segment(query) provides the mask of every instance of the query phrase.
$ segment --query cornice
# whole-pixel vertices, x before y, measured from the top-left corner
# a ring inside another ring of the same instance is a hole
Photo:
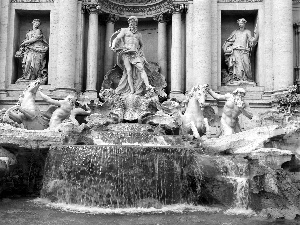
[[[54,3],[54,0],[10,0],[10,3]]]

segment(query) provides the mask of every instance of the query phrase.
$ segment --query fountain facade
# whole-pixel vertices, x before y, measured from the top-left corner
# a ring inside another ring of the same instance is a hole
[[[0,182],[0,194],[31,194],[41,191],[41,196],[56,202],[106,207],[160,207],[173,203],[218,204],[226,208],[228,212],[251,209],[264,216],[295,218],[300,214],[300,201],[299,118],[297,111],[300,101],[296,93],[298,87],[286,88],[294,83],[293,60],[297,72],[299,68],[299,1],[276,0],[239,1],[221,0],[185,1],[165,0],[133,1],[129,4],[122,0],[115,1],[39,0],[2,0],[0,4],[0,60]],[[41,56],[40,60],[43,64],[38,74],[40,80],[22,79],[20,60],[11,60],[21,44],[22,49],[17,56],[26,56],[23,51]],[[238,53],[247,54],[247,67],[251,72],[251,79],[236,79],[233,64]],[[26,35],[29,21],[42,21],[41,27]],[[244,30],[244,22],[231,36],[236,19],[245,18],[248,30]],[[38,54],[30,45],[33,40],[42,42],[44,50]],[[244,31],[251,37],[245,45],[236,46],[245,36]],[[293,56],[293,21],[295,30],[296,51]],[[219,137],[220,117],[223,133]],[[250,120],[244,120],[241,114],[246,115]],[[217,100],[210,98],[207,93]]]

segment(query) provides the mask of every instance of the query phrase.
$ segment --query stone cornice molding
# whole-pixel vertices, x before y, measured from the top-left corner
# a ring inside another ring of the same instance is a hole
[[[170,21],[170,15],[167,13],[161,13],[163,14],[156,15],[152,18],[159,23],[168,23],[166,22]]]
[[[106,20],[107,23],[111,22],[109,23],[114,23],[118,21],[119,20],[119,16],[114,14],[109,14]]]
[[[263,2],[263,0],[218,0],[218,3],[252,3],[259,2]]]
[[[147,17],[151,17],[162,13],[170,11],[172,4],[172,0],[116,0],[93,0],[93,5],[96,1],[102,13],[103,12],[104,13],[112,14],[124,17],[129,16]],[[91,1],[87,0],[82,0],[83,8],[84,8],[91,4]]]
[[[10,3],[54,3],[54,0],[10,0]]]

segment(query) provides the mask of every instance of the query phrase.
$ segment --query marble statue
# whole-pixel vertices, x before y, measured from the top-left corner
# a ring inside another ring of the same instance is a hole
[[[253,116],[251,112],[247,110],[248,105],[244,102],[244,99],[246,92],[243,88],[238,88],[231,93],[228,93],[224,95],[218,94],[210,89],[211,88],[207,88],[207,92],[214,98],[218,100],[226,100],[225,104],[223,108],[222,116],[220,121],[222,134],[220,135],[230,135],[236,133],[241,132],[241,130],[238,117],[241,114],[245,115],[247,118],[252,119]]]
[[[215,120],[215,113],[213,109],[210,104],[205,102],[206,101],[207,91],[208,85],[197,85],[192,88],[190,92],[185,95],[186,99],[182,102],[178,102],[174,100],[168,100],[160,104],[159,111],[155,115],[151,115],[145,119],[145,123],[154,124],[164,128],[171,129],[179,128],[180,133],[184,135],[187,134],[191,135],[195,138],[200,139],[201,136],[206,135],[206,137],[210,137],[211,133],[210,128],[211,123]]]
[[[49,46],[42,32],[39,28],[41,23],[39,19],[35,19],[32,21],[33,29],[27,32],[25,41],[24,39],[22,43],[21,42],[20,49],[16,52],[15,57],[22,58],[22,65],[23,73],[21,79],[30,80],[34,80],[38,78],[43,78],[47,76],[46,61],[46,54],[49,48]]]
[[[56,100],[46,95],[40,91],[39,90],[40,95],[44,101],[45,101],[50,104],[54,105],[58,107],[52,114],[51,119],[50,117],[49,128],[51,130],[56,130],[58,129],[60,124],[66,119],[70,119],[74,124],[79,125],[77,120],[75,119],[76,115],[90,115],[92,110],[88,109],[87,111],[81,108],[75,108],[75,104],[77,99],[75,96],[69,95],[64,99],[62,100]]]
[[[207,91],[207,85],[197,85],[192,88],[190,92],[186,95],[187,99],[186,100],[186,104],[187,104],[185,112],[181,117],[182,124],[181,125],[182,130],[187,132],[188,133],[192,133],[195,138],[199,139],[200,137],[201,136],[205,134],[209,134],[210,131],[208,122],[207,118],[204,118],[204,110],[206,106],[209,106],[209,103],[205,103],[206,99]]]
[[[143,52],[143,44],[142,37],[141,33],[137,29],[138,20],[136,16],[132,16],[128,18],[129,27],[120,29],[116,37],[110,44],[112,50],[118,53],[118,64],[123,71],[123,75],[116,90],[115,90],[117,94],[121,94],[128,93],[132,94],[141,95],[145,89],[144,86],[145,85],[147,89],[153,89],[152,85],[150,85],[147,74],[144,67],[149,62],[147,62]]]
[[[17,105],[10,108],[6,111],[6,113],[10,119],[19,124],[23,124],[24,128],[30,130],[42,130],[47,128],[49,123],[49,117],[48,119],[46,112],[45,114],[41,112],[35,102],[36,96],[36,94],[39,88],[41,83],[43,83],[43,80],[39,79],[36,80],[31,82],[23,92],[23,94],[19,97],[19,101]]]
[[[258,39],[258,30],[256,26],[254,33],[254,38],[251,34],[251,31],[245,28],[246,21],[243,17],[242,19],[237,20],[238,26],[239,24],[239,29],[233,31],[229,37],[225,42],[222,47],[224,51],[226,63],[228,67],[228,77],[226,77],[225,85],[230,85],[251,84],[255,84],[253,78],[251,69],[250,54],[253,46],[257,43]]]

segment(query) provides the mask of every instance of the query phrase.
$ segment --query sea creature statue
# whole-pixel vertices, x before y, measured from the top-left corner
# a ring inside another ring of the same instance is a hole
[[[102,89],[99,94],[100,99],[104,102],[102,106],[108,106],[109,112],[108,117],[112,118],[118,123],[126,121],[136,121],[139,123],[143,123],[143,118],[149,115],[154,115],[157,110],[157,106],[159,103],[159,98],[157,94],[154,89],[148,90],[148,92],[143,96],[132,94],[123,95],[116,94],[114,89],[110,88],[111,89]],[[101,114],[105,113],[103,108]]]
[[[205,102],[206,100],[207,91],[208,85],[197,85],[192,88],[190,92],[186,95],[186,99],[184,103],[186,103],[187,104],[185,112],[181,117],[182,125],[181,123],[181,128],[184,133],[188,133],[193,134],[194,137],[198,139],[202,136],[206,134],[209,135],[210,133],[210,128],[208,120],[209,119],[205,117],[205,111],[209,110],[214,113],[213,109],[210,106],[210,104]]]
[[[69,95],[64,99],[60,100],[57,100],[53,99],[40,91],[41,92],[39,92],[43,100],[52,105],[57,107],[51,116],[49,124],[49,129],[52,130],[60,131],[61,130],[61,126],[60,126],[63,122],[65,120],[69,119],[75,126],[79,126],[79,124],[75,117],[79,115],[87,116],[91,114],[91,111],[89,107],[87,111],[81,108],[76,108],[75,105],[77,100],[77,96]]]
[[[171,100],[163,102],[160,106],[160,110],[153,116],[149,116],[145,121],[147,123],[160,125],[160,126],[164,125],[173,128],[178,125],[182,134],[190,134],[198,139],[202,136],[206,134],[208,137],[210,134],[210,124],[215,118],[215,113],[213,109],[209,104],[205,102],[206,98],[207,91],[208,85],[197,85],[192,88],[190,92],[186,96],[186,100],[181,103]]]
[[[17,105],[10,108],[6,111],[5,116],[17,123],[22,124],[25,129],[32,130],[43,130],[48,127],[49,121],[52,108],[49,108],[47,112],[41,112],[36,104],[35,105],[36,94],[40,86],[43,81],[42,79],[37,79],[29,84],[20,96]]]

